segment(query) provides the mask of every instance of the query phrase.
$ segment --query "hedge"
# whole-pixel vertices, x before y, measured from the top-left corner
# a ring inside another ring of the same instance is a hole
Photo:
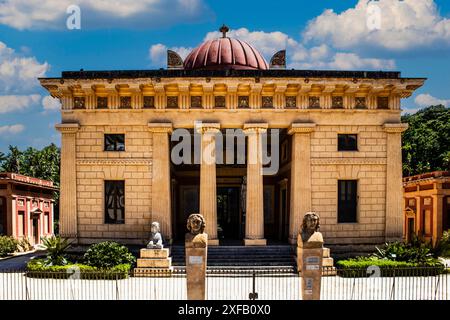
[[[373,257],[365,258],[360,257],[355,259],[341,260],[336,263],[337,271],[337,275],[344,277],[369,277],[373,276],[374,272],[367,268],[374,266],[380,268],[380,276],[431,276],[441,274],[445,272],[445,266],[437,260],[422,264],[410,262],[396,261],[374,258]]]
[[[124,279],[128,277],[131,268],[131,264],[121,264],[108,269],[101,269],[83,264],[78,263],[76,264],[70,264],[62,266],[45,266],[44,259],[34,259],[27,263],[27,270],[26,274],[28,277],[39,278],[68,279],[75,273],[71,270],[80,270],[80,279],[89,279],[94,280],[99,279],[108,279],[112,280],[119,279]]]

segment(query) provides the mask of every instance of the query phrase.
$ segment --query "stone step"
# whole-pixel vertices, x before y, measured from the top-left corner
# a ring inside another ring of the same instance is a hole
[[[159,259],[143,258],[137,259],[137,267],[140,268],[168,268],[171,266],[172,260],[170,257],[169,258]]]

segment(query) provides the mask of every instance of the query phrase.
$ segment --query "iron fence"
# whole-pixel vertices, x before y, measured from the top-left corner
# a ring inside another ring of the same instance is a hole
[[[179,268],[170,272],[155,272],[144,274],[124,273],[84,272],[80,273],[50,272],[2,271],[0,275],[0,300],[186,300],[186,277],[185,270]],[[445,271],[434,268],[409,268],[383,269],[376,272],[358,269],[337,270],[333,268],[324,268],[321,283],[321,300],[449,300],[450,277]],[[301,300],[301,275],[296,272],[295,268],[287,267],[285,268],[209,268],[207,272],[206,291],[208,300]]]

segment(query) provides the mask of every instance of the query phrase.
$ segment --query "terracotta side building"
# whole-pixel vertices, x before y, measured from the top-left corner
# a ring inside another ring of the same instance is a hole
[[[37,244],[41,242],[41,237],[47,237],[53,235],[54,213],[54,204],[53,195],[58,189],[53,186],[53,182],[30,177],[12,173],[0,173],[0,234],[12,236],[17,239],[28,238],[31,244]]]
[[[403,178],[404,200],[404,240],[409,241],[414,234],[434,243],[435,244],[446,230],[450,230],[450,172],[445,172],[439,171]]]
[[[107,239],[140,244],[148,237],[151,221],[159,221],[165,238],[171,240],[183,239],[188,214],[200,211],[205,217],[211,246],[233,241],[248,245],[264,245],[271,241],[295,243],[303,215],[309,211],[316,211],[321,216],[321,230],[327,244],[375,244],[402,237],[402,181],[401,134],[408,126],[401,123],[400,99],[408,97],[425,82],[424,78],[405,78],[396,72],[286,70],[285,51],[277,52],[269,63],[248,43],[227,37],[226,29],[222,29],[223,37],[203,43],[183,61],[176,53],[168,51],[168,68],[163,70],[93,71],[77,71],[63,72],[61,77],[40,79],[41,85],[62,102],[61,123],[56,126],[62,135],[61,198],[61,235],[76,238],[81,243],[90,243]],[[220,151],[235,155],[216,140],[217,132],[228,138],[230,129],[243,131],[246,147],[243,161],[230,164],[214,163],[202,160],[198,163],[175,163],[170,155],[177,150],[178,132],[188,132],[194,142],[198,140],[202,156]],[[278,170],[270,175],[261,175],[261,169],[266,166],[261,159],[265,153],[264,134],[276,131],[279,136],[269,141],[272,156],[279,153]]]

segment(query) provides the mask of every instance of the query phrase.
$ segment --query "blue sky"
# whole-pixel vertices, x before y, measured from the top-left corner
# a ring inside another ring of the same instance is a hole
[[[278,50],[287,48],[289,68],[306,69],[398,70],[406,77],[428,77],[426,85],[402,103],[402,108],[413,112],[419,108],[434,103],[450,104],[450,2],[445,0],[319,0],[315,1],[297,0],[288,1],[182,0],[117,0],[113,7],[108,0],[4,0],[0,4],[0,151],[6,152],[9,144],[16,145],[23,149],[29,146],[40,148],[53,142],[59,145],[60,139],[53,126],[59,122],[58,102],[49,98],[36,80],[37,76],[58,77],[63,70],[80,70],[149,69],[165,67],[165,52],[168,48],[176,50],[183,56],[205,39],[217,36],[217,29],[225,22],[232,30],[231,35],[251,43],[263,53],[267,59]],[[67,6],[77,3],[81,10],[81,30],[68,30],[66,26]],[[376,20],[377,12],[381,18]]]

